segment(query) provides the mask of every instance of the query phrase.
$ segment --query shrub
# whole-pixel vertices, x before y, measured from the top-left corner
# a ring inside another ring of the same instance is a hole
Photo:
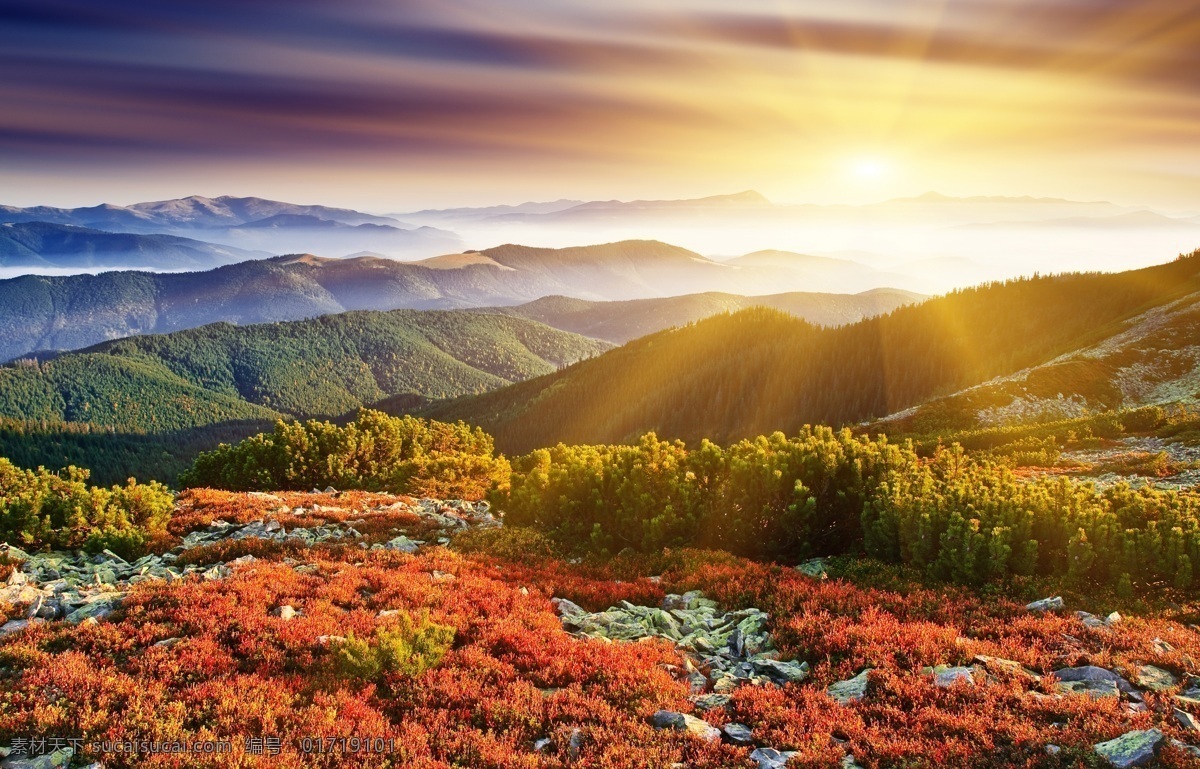
[[[278,422],[273,432],[256,435],[235,445],[223,444],[213,451],[202,453],[180,479],[183,486],[205,486],[238,491],[269,490],[303,490],[333,486],[339,489],[358,489],[475,500],[482,499],[489,489],[507,480],[509,467],[503,456],[495,456],[492,437],[461,422],[452,424],[409,417],[392,417],[377,411],[361,410],[356,420],[342,427],[325,421]]]
[[[535,529],[510,525],[499,528],[469,529],[454,537],[454,548],[467,553],[486,553],[505,560],[534,565],[559,556],[557,544]]]
[[[356,639],[352,631],[336,650],[336,664],[341,675],[375,682],[386,675],[398,675],[413,678],[438,665],[449,650],[455,635],[455,628],[434,623],[430,620],[427,611],[415,618],[405,613],[395,615],[397,626],[377,629],[373,641]]]
[[[108,547],[123,556],[138,556],[152,537],[164,534],[173,505],[173,496],[167,488],[155,482],[140,485],[131,479],[124,485],[107,489],[88,485],[89,474],[86,469],[69,467],[57,474],[43,469],[25,470],[0,457],[0,539],[23,547],[42,548],[84,548],[96,552]]]

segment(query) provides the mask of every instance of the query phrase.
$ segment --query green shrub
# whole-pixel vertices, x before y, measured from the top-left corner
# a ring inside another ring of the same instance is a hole
[[[173,497],[167,488],[155,482],[140,485],[131,479],[123,486],[114,486],[108,489],[88,485],[89,471],[71,466],[56,474],[43,469],[29,470],[18,468],[6,459],[0,458],[0,539],[25,548],[84,548],[96,552],[108,547],[124,557],[141,554],[150,538],[164,533],[173,507]]]
[[[377,411],[361,410],[356,420],[342,427],[325,421],[278,422],[273,432],[256,435],[232,446],[226,444],[200,455],[180,479],[185,487],[203,486],[233,490],[305,490],[333,486],[339,489],[359,489],[448,498],[479,500],[493,487],[507,480],[509,467],[503,456],[495,456],[491,437],[460,422],[451,424],[409,417],[392,417]]]
[[[439,664],[452,645],[456,630],[452,627],[436,624],[430,620],[426,612],[414,619],[410,614],[401,613],[395,616],[396,626],[378,629],[372,641],[357,639],[352,633],[335,649],[335,658],[339,675],[377,682],[385,676],[397,675],[414,678]]]
[[[467,553],[484,553],[496,556],[505,560],[535,565],[547,559],[556,558],[561,555],[556,544],[546,536],[534,529],[511,525],[507,525],[497,528],[477,528],[465,530],[455,536],[453,541],[455,549]]]

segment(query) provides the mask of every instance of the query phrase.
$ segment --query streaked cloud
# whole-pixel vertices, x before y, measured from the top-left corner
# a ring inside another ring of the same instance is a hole
[[[0,165],[23,180],[42,179],[48,195],[59,180],[114,171],[153,180],[164,172],[245,175],[293,174],[304,165],[325,184],[375,186],[402,169],[409,180],[514,192],[508,197],[599,194],[625,186],[625,196],[763,186],[810,198],[829,186],[823,175],[854,153],[887,154],[915,188],[960,184],[980,192],[1033,182],[1043,173],[1053,193],[1069,173],[1088,185],[1108,178],[1114,187],[1133,184],[1162,199],[1183,200],[1200,148],[1194,127],[1200,108],[1200,0],[753,0],[614,0],[608,3],[539,0],[426,2],[405,0],[290,1],[3,0],[0,8]]]

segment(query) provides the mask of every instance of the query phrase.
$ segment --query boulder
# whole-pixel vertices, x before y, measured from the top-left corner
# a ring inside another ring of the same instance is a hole
[[[1130,731],[1114,739],[1094,745],[1095,752],[1117,769],[1147,765],[1154,760],[1157,751],[1164,739],[1163,733],[1157,729]]]
[[[295,608],[290,605],[282,605],[271,610],[270,614],[273,616],[278,617],[284,620],[290,620],[300,615],[299,613]]]
[[[1179,709],[1174,709],[1173,716],[1175,720],[1185,731],[1200,732],[1200,724],[1194,716],[1187,712]]]
[[[403,535],[401,535],[393,539],[382,545],[383,549],[391,550],[409,554],[415,553],[419,548],[421,542],[412,540]]]
[[[10,634],[21,631],[33,624],[39,624],[45,621],[39,618],[33,618],[21,620],[12,620],[0,625],[0,639]]]
[[[961,681],[969,685],[975,685],[974,669],[970,667],[939,665],[934,667],[922,669],[924,674],[933,676],[935,685],[944,688],[950,687]]]
[[[716,741],[721,739],[721,731],[703,720],[690,715],[668,710],[659,710],[652,717],[651,722],[657,729],[670,729],[682,731],[708,741]]]
[[[807,662],[786,662],[770,659],[755,659],[750,662],[754,670],[781,684],[786,683],[796,683],[805,679],[809,673],[809,667]]]
[[[1115,681],[1099,680],[1089,680],[1085,681],[1076,681],[1056,682],[1055,691],[1060,694],[1085,695],[1098,699],[1111,697],[1116,698],[1120,697],[1120,692]]]
[[[1183,690],[1175,696],[1176,700],[1183,704],[1193,706],[1200,706],[1200,677],[1190,676],[1190,675],[1185,678],[1183,685]]]
[[[1175,676],[1166,670],[1150,665],[1144,665],[1138,669],[1136,676],[1137,684],[1143,688],[1158,692],[1162,692],[1175,688],[1179,682]]]
[[[781,752],[773,748],[758,748],[750,754],[749,758],[757,763],[759,769],[785,769],[787,763],[791,757],[795,755],[795,751],[787,751]]]
[[[821,558],[812,558],[796,566],[796,570],[814,579],[820,580],[824,580],[828,578],[825,559]]]
[[[11,755],[0,764],[3,769],[55,769],[68,766],[74,753],[73,749],[69,747],[63,747],[51,753],[36,756],[20,757],[15,754]]]
[[[728,723],[721,729],[728,741],[736,745],[749,745],[753,744],[753,731],[749,726],[739,723]]]
[[[730,695],[720,694],[706,694],[692,697],[692,701],[697,709],[702,710],[707,710],[724,707],[730,703],[731,699]]]
[[[1055,596],[1038,600],[1027,604],[1025,608],[1030,611],[1037,612],[1059,611],[1063,609],[1064,605],[1063,599],[1059,596]]]
[[[1100,667],[1088,665],[1057,670],[1051,675],[1060,681],[1067,682],[1087,682],[1091,683],[1104,682],[1112,682],[1120,692],[1138,698],[1136,690],[1131,684],[1115,672]]]
[[[836,682],[826,688],[826,694],[843,706],[864,698],[868,687],[868,676],[872,669],[867,667],[853,678]]]
[[[1008,675],[1024,679],[1032,683],[1040,681],[1040,676],[1020,663],[1015,661],[983,655],[975,655],[974,661],[983,666],[989,673],[1000,675]]]

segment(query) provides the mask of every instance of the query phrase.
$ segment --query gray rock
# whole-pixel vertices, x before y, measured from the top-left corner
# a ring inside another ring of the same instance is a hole
[[[1058,755],[1061,751],[1061,747],[1057,745],[1053,744],[1047,744],[1045,747],[1045,751],[1048,755],[1053,756]]]
[[[1016,661],[984,655],[975,655],[974,661],[980,664],[992,674],[1006,674],[1022,678],[1032,683],[1040,681],[1040,676]]]
[[[787,751],[781,752],[773,748],[758,748],[750,754],[749,758],[758,764],[759,769],[785,769],[787,763],[790,758],[795,755],[795,751]]]
[[[0,764],[3,769],[55,769],[68,766],[74,753],[73,749],[69,747],[63,747],[51,753],[37,756],[27,757],[11,755]]]
[[[707,710],[725,707],[730,703],[731,699],[729,695],[715,693],[703,695],[695,696],[691,699],[698,710]]]
[[[1196,718],[1189,713],[1180,709],[1174,709],[1173,716],[1176,721],[1185,731],[1200,732],[1200,723],[1197,722]]]
[[[739,723],[728,723],[721,729],[728,741],[736,745],[749,745],[753,744],[753,731],[749,726]]]
[[[403,534],[383,544],[382,548],[409,554],[415,553],[419,548],[421,542],[411,540]]]
[[[651,722],[657,729],[670,729],[682,731],[708,741],[721,740],[721,731],[703,720],[690,715],[668,710],[659,710],[652,717]]]
[[[21,620],[12,620],[0,625],[0,638],[4,637],[13,633],[19,632],[34,624],[39,624],[45,621],[38,618],[32,618]]]
[[[1120,692],[1115,681],[1103,680],[1086,680],[1082,681],[1060,681],[1055,684],[1055,691],[1061,694],[1076,695],[1086,695],[1096,699],[1112,697],[1116,698],[1120,697]]]
[[[553,741],[549,738],[543,738],[536,740],[533,744],[533,748],[535,752],[542,752],[549,748]]]
[[[1154,760],[1156,753],[1164,738],[1163,733],[1157,729],[1130,731],[1117,738],[1094,745],[1095,752],[1117,769],[1126,769],[1130,767],[1143,766]]]
[[[1064,605],[1063,599],[1059,596],[1055,596],[1038,600],[1027,604],[1025,608],[1030,611],[1037,612],[1057,611],[1063,609]]]
[[[825,559],[821,558],[812,558],[796,566],[796,570],[812,578],[820,580],[824,580],[828,578]]]
[[[1127,681],[1115,672],[1096,666],[1080,666],[1072,668],[1066,668],[1055,671],[1052,676],[1063,682],[1113,682],[1120,691],[1127,694],[1136,694],[1136,689]]]
[[[862,671],[851,679],[836,682],[826,688],[826,694],[843,706],[862,699],[866,695],[868,686],[868,676],[872,669],[868,668]]]
[[[756,659],[751,661],[753,669],[780,683],[796,683],[805,679],[809,673],[809,667],[807,662],[783,662],[771,659]]]
[[[1183,685],[1183,689],[1179,694],[1175,695],[1175,699],[1183,704],[1193,706],[1200,706],[1200,677],[1190,676],[1190,675],[1185,678]]]
[[[971,685],[975,685],[974,669],[970,667],[940,665],[923,669],[924,674],[933,676],[935,685],[944,688],[950,687],[961,681]]]
[[[1166,670],[1150,665],[1144,665],[1138,669],[1136,677],[1137,684],[1143,688],[1158,692],[1162,692],[1175,688],[1179,682],[1175,676]]]

